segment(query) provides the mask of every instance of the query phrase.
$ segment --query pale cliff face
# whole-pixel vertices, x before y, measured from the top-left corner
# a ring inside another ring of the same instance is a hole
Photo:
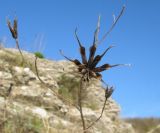
[[[40,77],[49,85],[46,88],[38,79],[35,73],[34,60],[35,59],[34,55],[23,51],[26,63],[22,65],[20,56],[17,50],[13,49],[0,49],[0,117],[0,128],[0,132],[4,132],[8,133],[9,131],[18,133],[22,132],[39,133],[82,133],[82,129],[80,115],[78,110],[74,106],[60,98],[55,95],[51,90],[51,88],[56,92],[61,95],[70,99],[71,101],[76,103],[76,90],[79,83],[79,79],[80,75],[77,73],[76,68],[72,63],[65,61],[53,61],[42,59],[38,59],[38,66]],[[101,120],[94,125],[88,132],[91,133],[134,133],[131,125],[126,123],[119,119],[120,108],[114,100],[110,98],[107,103],[105,111]],[[83,103],[84,116],[88,124],[93,121],[99,116],[105,99],[104,96],[104,90],[101,85],[99,81],[91,81],[90,85],[86,88],[85,93],[85,97]]]

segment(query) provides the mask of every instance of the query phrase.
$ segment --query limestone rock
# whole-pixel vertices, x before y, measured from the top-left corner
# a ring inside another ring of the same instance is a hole
[[[75,92],[78,87],[78,80],[80,76],[77,71],[76,66],[68,61],[53,61],[45,59],[38,59],[38,68],[41,79],[48,85],[46,86],[39,81],[36,75],[34,64],[34,60],[35,58],[33,54],[23,51],[23,54],[25,58],[25,62],[26,63],[22,64],[20,55],[17,50],[13,49],[0,49],[0,116],[2,116],[0,120],[0,128],[3,125],[11,126],[8,122],[14,120],[13,125],[17,125],[21,124],[22,132],[46,133],[44,132],[53,133],[82,133],[82,127],[81,123],[80,114],[76,107],[71,104],[73,103],[66,102],[63,98],[62,94],[70,98],[74,98],[70,100],[76,103],[76,94],[69,94]],[[93,127],[88,130],[89,133],[135,133],[131,125],[123,121],[119,117],[120,107],[111,97],[107,102],[107,104],[103,116]],[[102,107],[104,103],[104,90],[100,82],[92,80],[85,90],[85,97],[83,101],[83,109],[84,115],[88,125],[99,117]],[[10,130],[14,132],[14,128],[10,127],[9,131]],[[64,80],[63,78],[64,74],[67,78]],[[65,89],[69,86],[68,90]]]

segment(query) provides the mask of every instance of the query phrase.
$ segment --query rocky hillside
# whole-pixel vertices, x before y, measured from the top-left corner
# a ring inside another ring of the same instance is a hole
[[[160,119],[158,118],[130,118],[129,120],[129,118],[125,120],[126,122],[131,123],[136,132],[137,133],[160,133]]]
[[[44,59],[38,59],[37,63],[40,77],[48,85],[46,86],[40,82],[36,75],[34,61],[35,57],[32,53],[23,52],[26,61],[22,63],[21,57],[17,50],[13,49],[2,49],[1,47],[0,52],[0,133],[83,133],[81,119],[80,114],[76,107],[72,103],[76,103],[77,97],[77,89],[79,85],[79,79],[80,75],[78,74],[75,65],[67,61],[52,61]],[[86,132],[91,133],[135,133],[131,125],[119,119],[120,108],[116,102],[110,97],[107,102],[105,110],[102,118],[91,128]],[[83,99],[83,108],[85,120],[88,124],[95,120],[99,117],[105,99],[104,96],[104,90],[100,82],[95,80],[96,81],[90,81],[90,83],[85,89],[85,96]],[[68,101],[64,100],[66,99],[71,99]]]

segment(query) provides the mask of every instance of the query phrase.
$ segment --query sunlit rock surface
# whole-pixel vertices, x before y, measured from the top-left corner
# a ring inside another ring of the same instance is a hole
[[[35,55],[30,53],[23,52],[25,59],[25,63],[22,64],[21,57],[17,50],[13,49],[0,49],[0,117],[0,132],[4,132],[21,133],[19,132],[28,133],[83,133],[82,128],[81,120],[79,111],[71,103],[67,102],[60,96],[55,95],[52,90],[58,94],[60,89],[63,89],[62,84],[64,88],[66,83],[61,79],[64,77],[70,80],[69,84],[76,84],[78,81],[80,76],[77,72],[76,67],[71,63],[67,61],[54,61],[43,59],[38,59],[38,66],[39,74],[41,78],[48,86],[45,86],[39,81],[36,75],[34,63]],[[93,127],[88,130],[88,133],[134,133],[132,126],[119,118],[120,107],[111,97],[107,103],[103,116]],[[83,110],[84,112],[85,119],[88,125],[99,117],[104,101],[104,90],[100,82],[96,81],[91,81],[89,85],[85,89],[86,94],[83,102],[84,106]],[[79,86],[77,83],[77,88]]]

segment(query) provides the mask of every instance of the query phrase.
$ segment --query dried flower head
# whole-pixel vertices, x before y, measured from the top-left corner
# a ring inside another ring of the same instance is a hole
[[[114,46],[110,46],[100,55],[96,55],[95,57],[95,53],[98,45],[98,35],[100,27],[100,18],[99,16],[97,27],[94,33],[94,37],[92,46],[90,48],[89,55],[89,59],[87,60],[85,49],[85,48],[81,43],[78,37],[77,32],[77,28],[75,31],[75,36],[77,40],[79,45],[80,51],[82,62],[82,63],[78,60],[77,59],[73,60],[69,58],[62,53],[62,51],[60,51],[63,56],[68,60],[72,62],[77,66],[78,66],[78,68],[79,72],[83,75],[83,79],[88,81],[92,78],[100,79],[100,80],[102,79],[102,75],[99,73],[101,72],[109,69],[113,67],[119,66],[120,65],[124,65],[122,64],[111,65],[107,63],[101,66],[97,67],[97,65],[101,60],[105,54],[106,54],[108,50],[109,50]]]
[[[107,85],[107,88],[105,90],[105,98],[108,99],[112,94],[114,90],[113,87],[110,87],[110,89]]]
[[[17,26],[18,28],[18,22],[16,17],[14,20],[13,26],[11,26],[11,23],[9,19],[7,19],[7,24],[12,35],[13,39],[15,39],[16,45],[16,46],[18,49],[21,55],[22,59],[22,65],[24,62],[24,58],[19,45],[18,36],[18,31]]]
[[[13,38],[15,39],[19,38],[18,37],[17,24],[18,22],[16,17],[14,20],[13,26],[11,26],[11,24],[10,20],[7,20],[7,24],[11,33]]]

